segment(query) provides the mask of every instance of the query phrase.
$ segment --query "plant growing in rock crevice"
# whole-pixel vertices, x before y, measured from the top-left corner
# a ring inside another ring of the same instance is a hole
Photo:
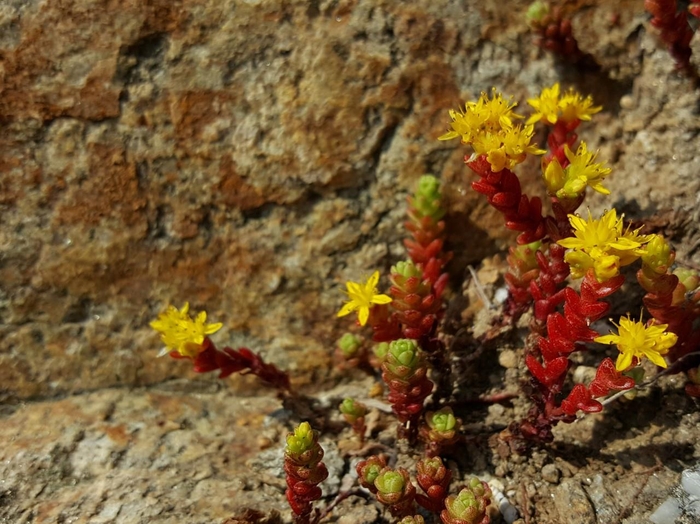
[[[506,282],[511,295],[498,322],[511,325],[531,309],[530,332],[524,343],[524,364],[530,374],[531,409],[523,420],[515,421],[500,436],[520,452],[527,443],[546,443],[553,439],[552,427],[561,422],[570,423],[583,413],[601,412],[608,397],[637,387],[643,376],[642,361],[688,375],[687,393],[700,397],[700,360],[695,352],[700,343],[700,276],[695,270],[674,267],[675,255],[665,238],[629,227],[613,207],[599,217],[578,215],[589,188],[602,195],[611,194],[605,184],[612,171],[577,135],[577,129],[600,111],[591,98],[555,84],[528,101],[534,112],[526,119],[514,111],[516,104],[495,90],[467,103],[458,111],[450,111],[450,129],[440,140],[458,139],[471,149],[464,162],[476,176],[470,186],[503,215],[504,227],[517,233],[517,244],[510,249]],[[450,492],[453,475],[443,460],[445,453],[463,454],[464,435],[461,420],[455,414],[457,367],[447,348],[441,326],[450,253],[445,250],[445,215],[438,179],[424,175],[409,202],[406,247],[409,259],[395,263],[388,274],[388,294],[381,293],[379,270],[364,280],[346,282],[347,300],[336,316],[358,315],[356,326],[338,342],[338,352],[346,368],[355,367],[380,375],[387,391],[385,399],[398,422],[398,436],[416,455],[416,487],[407,468],[395,466],[395,457],[370,456],[357,464],[358,483],[403,524],[423,523],[418,506],[439,516],[444,524],[488,524],[491,494],[487,485],[475,477]],[[196,372],[219,371],[221,379],[234,373],[253,374],[288,398],[293,396],[288,375],[248,349],[217,348],[209,337],[220,329],[222,324],[207,324],[204,311],[192,319],[187,304],[180,310],[170,307],[151,323],[173,358],[191,360]],[[323,496],[319,484],[328,476],[317,432],[305,421],[288,436],[284,462],[288,500],[297,523],[316,523],[333,509],[333,502],[322,512],[313,506]],[[649,315],[633,321],[628,314],[614,323],[617,333],[602,334],[591,327],[610,312],[609,299],[623,287],[625,267],[640,264],[636,279],[646,293],[642,302]],[[595,343],[616,346],[618,356],[601,358],[589,383],[570,384],[569,377],[575,363],[574,354]],[[367,404],[347,397],[338,409],[364,446],[357,453],[366,456],[374,446],[386,450],[385,444],[364,443],[369,418]],[[516,170],[530,156],[540,157],[543,197],[525,194]],[[535,126],[546,126],[546,150],[533,143]],[[371,335],[375,347],[365,346]]]
[[[664,256],[665,241],[657,235],[644,235],[625,226],[613,208],[598,219],[584,220],[575,213],[584,200],[587,187],[607,196],[610,192],[603,184],[611,172],[582,141],[576,147],[578,126],[602,109],[572,89],[565,92],[556,84],[528,102],[535,110],[524,125],[516,124],[523,117],[513,112],[515,105],[494,91],[491,97],[483,93],[476,102],[468,102],[462,112],[451,111],[451,130],[440,138],[446,140],[457,138],[472,148],[473,154],[465,157],[465,163],[479,178],[471,184],[475,191],[486,196],[489,203],[504,215],[506,227],[520,232],[517,240],[520,246],[512,249],[508,259],[512,269],[507,280],[512,292],[509,310],[515,315],[522,314],[529,300],[534,304],[531,333],[526,348],[526,364],[532,375],[533,406],[525,420],[512,425],[504,437],[510,439],[523,437],[542,442],[552,440],[551,428],[560,421],[573,422],[578,412],[597,412],[603,408],[597,398],[634,387],[639,374],[633,370],[645,357],[661,367],[666,367],[665,355],[674,360],[690,351],[675,343],[680,339],[689,347],[699,336],[691,321],[698,318],[696,294],[686,297],[687,288],[678,286],[679,278],[665,273],[673,260],[668,253]],[[604,317],[610,306],[602,300],[619,290],[623,282],[619,269],[640,259],[644,262],[639,274],[640,283],[649,292],[644,302],[654,318],[647,324],[621,320],[619,335],[600,336],[590,328],[591,323]],[[573,352],[585,349],[584,343],[616,343],[621,354],[614,366],[609,358],[602,360],[591,385],[577,384],[566,396],[565,383]],[[529,155],[541,155],[542,178],[550,200],[552,213],[543,216],[541,199],[523,194],[515,168]],[[545,124],[549,129],[546,152],[531,143],[534,124]],[[565,283],[569,272],[574,279],[583,278],[579,293]],[[689,361],[684,369],[695,369],[697,362]],[[690,288],[695,284],[690,271],[687,282]],[[681,321],[672,325],[670,317],[675,314]]]

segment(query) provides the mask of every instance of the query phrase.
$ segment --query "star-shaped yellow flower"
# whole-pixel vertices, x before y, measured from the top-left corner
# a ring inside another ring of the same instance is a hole
[[[615,209],[611,209],[599,219],[594,219],[589,215],[589,219],[585,220],[575,215],[569,215],[569,220],[575,236],[559,240],[558,244],[573,251],[566,252],[565,260],[570,266],[573,278],[580,278],[584,276],[588,269],[593,268],[598,282],[606,281],[618,275],[620,267],[628,265],[632,263],[645,253],[643,245],[652,238],[644,235],[639,235],[639,230],[623,230],[623,219],[617,217]]]
[[[539,155],[544,154],[546,150],[539,149],[536,144],[530,144],[534,131],[533,125],[523,127],[516,125],[505,127],[496,133],[482,133],[474,139],[472,146],[476,155],[485,154],[493,172],[499,172],[505,168],[511,169],[526,159],[527,154]]]
[[[475,102],[466,102],[464,110],[455,111],[450,109],[449,114],[452,120],[451,130],[439,137],[438,140],[449,140],[455,138],[461,138],[463,144],[471,144],[477,137],[486,133],[497,133],[501,130],[513,126],[513,120],[524,118],[513,112],[513,108],[518,104],[504,98],[494,87],[491,97],[482,92],[480,98]]]
[[[561,98],[558,105],[561,111],[561,120],[567,123],[577,120],[584,121],[590,121],[592,115],[602,111],[602,106],[593,106],[593,101],[591,95],[584,97],[573,89],[569,89]]]
[[[623,371],[630,367],[635,357],[639,359],[646,357],[659,367],[667,368],[667,363],[663,357],[677,342],[677,335],[666,332],[667,324],[645,326],[642,321],[636,322],[628,318],[622,317],[619,325],[615,324],[618,329],[619,335],[612,334],[598,337],[594,341],[605,344],[616,344],[620,352],[616,362],[617,371]]]
[[[560,87],[559,83],[555,83],[551,88],[544,88],[539,97],[527,100],[527,103],[537,111],[530,116],[526,123],[533,124],[540,121],[547,122],[553,125],[557,122],[559,111],[559,103]]]
[[[566,124],[591,120],[591,116],[602,110],[602,106],[593,106],[593,101],[590,96],[584,97],[573,89],[570,89],[560,97],[560,83],[556,83],[550,88],[544,88],[538,98],[528,99],[527,103],[536,110],[525,123],[530,124],[541,122],[553,125],[561,120]]]
[[[609,190],[602,185],[602,181],[610,174],[611,170],[602,163],[595,163],[597,152],[588,151],[586,144],[583,140],[574,154],[566,144],[564,148],[565,154],[570,163],[564,170],[557,159],[553,158],[545,169],[544,176],[548,191],[561,199],[566,198],[576,198],[584,191],[587,186],[602,194],[610,194]]]
[[[392,300],[390,296],[377,293],[377,286],[379,278],[379,272],[377,270],[364,284],[347,281],[346,285],[349,299],[337,314],[338,318],[347,315],[354,311],[358,311],[358,317],[360,325],[364,326],[368,321],[370,309],[376,304],[389,304]]]
[[[200,352],[205,336],[215,333],[222,327],[223,323],[205,324],[207,315],[205,311],[200,312],[193,321],[189,314],[189,303],[186,302],[183,307],[179,310],[173,306],[168,306],[167,310],[159,315],[157,319],[148,324],[161,334],[161,339],[166,347],[164,351],[176,351],[181,355],[187,357],[194,357]]]

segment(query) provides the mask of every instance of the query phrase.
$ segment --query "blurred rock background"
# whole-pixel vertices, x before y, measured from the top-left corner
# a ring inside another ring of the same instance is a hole
[[[347,324],[335,318],[347,279],[357,280],[377,269],[385,273],[401,257],[405,197],[423,173],[437,174],[445,183],[453,280],[458,286],[466,267],[508,247],[515,236],[503,229],[501,217],[467,186],[472,177],[461,161],[466,151],[456,141],[437,142],[449,123],[448,110],[494,86],[519,102],[520,113],[529,113],[525,101],[556,81],[591,94],[604,109],[580,134],[615,170],[610,179],[611,197],[592,195],[587,202],[594,213],[614,205],[632,219],[654,218],[679,249],[679,261],[700,265],[698,218],[700,122],[697,90],[681,75],[650,27],[641,1],[580,0],[572,3],[574,34],[601,67],[598,71],[577,71],[534,46],[525,21],[528,0],[420,0],[410,1],[294,0],[4,0],[0,7],[0,391],[9,414],[25,399],[37,400],[113,386],[145,386],[192,375],[186,364],[155,358],[161,343],[147,325],[166,305],[188,302],[225,326],[214,338],[219,344],[247,345],[294,374],[297,386],[327,380],[333,346]],[[526,189],[540,191],[536,161],[520,169]],[[255,382],[235,377],[223,385],[242,394]]]

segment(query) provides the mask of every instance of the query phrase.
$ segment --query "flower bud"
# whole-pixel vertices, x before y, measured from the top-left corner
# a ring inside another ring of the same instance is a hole
[[[345,333],[338,342],[338,346],[345,358],[350,359],[356,355],[361,346],[361,341],[360,337],[350,333]]]

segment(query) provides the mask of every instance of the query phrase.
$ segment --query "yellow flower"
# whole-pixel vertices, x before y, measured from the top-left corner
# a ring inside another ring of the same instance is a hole
[[[490,99],[486,93],[482,93],[479,99],[475,102],[467,102],[464,111],[458,111],[450,110],[449,113],[452,120],[451,130],[437,139],[440,140],[448,140],[461,137],[463,144],[471,144],[476,137],[484,133],[495,133],[506,127],[512,126],[513,119],[524,118],[511,110],[518,104],[506,100],[494,88]]]
[[[472,105],[472,110],[483,118],[483,127],[489,131],[494,131],[503,128],[512,126],[512,120],[524,118],[520,115],[515,114],[512,110],[517,104],[510,99],[507,102],[494,86],[492,90],[492,98],[489,98],[487,94],[482,92],[478,101]]]
[[[570,163],[564,170],[555,157],[547,166],[544,173],[544,177],[549,193],[555,195],[559,198],[576,198],[584,191],[585,187],[589,186],[596,191],[607,195],[611,192],[602,185],[602,181],[612,171],[602,163],[594,163],[597,154],[587,150],[586,143],[582,141],[575,154],[565,144],[564,151],[566,156]]]
[[[206,324],[206,311],[200,312],[193,321],[189,314],[189,302],[185,304],[180,310],[172,306],[168,306],[167,310],[159,315],[157,319],[148,324],[161,334],[161,339],[166,347],[163,352],[176,351],[181,355],[187,357],[195,357],[201,349],[201,345],[204,341],[205,336],[215,333],[222,327],[223,323]]]
[[[542,154],[546,152],[538,148],[536,144],[529,144],[535,131],[532,125],[523,127],[518,125],[503,128],[497,133],[484,133],[475,138],[472,146],[476,155],[485,154],[494,172],[498,172],[505,168],[510,169],[525,160],[527,154]]]
[[[462,143],[471,145],[474,150],[475,155],[485,155],[494,172],[498,172],[506,168],[510,169],[525,160],[527,154],[542,154],[546,152],[530,144],[534,131],[533,126],[527,125],[523,127],[513,124],[513,120],[524,118],[514,113],[513,109],[517,104],[510,100],[506,100],[494,88],[490,97],[484,92],[476,102],[467,102],[464,111],[450,111],[450,115],[453,121],[451,125],[451,131],[439,137],[439,140],[447,140],[461,137]]]
[[[544,88],[539,97],[527,100],[528,104],[537,111],[527,120],[527,124],[533,124],[540,121],[546,121],[553,125],[557,122],[559,111],[559,103],[560,87],[559,83],[555,83],[551,88]]]
[[[593,107],[593,101],[590,96],[584,97],[574,90],[570,89],[560,98],[560,87],[559,83],[555,83],[551,88],[544,88],[539,97],[527,100],[528,104],[534,108],[536,112],[527,119],[527,124],[533,124],[536,122],[546,122],[552,125],[556,124],[560,120],[567,124],[576,121],[590,121],[592,115],[602,110],[601,106]]]
[[[602,106],[593,107],[593,101],[590,95],[584,98],[578,93],[570,88],[565,95],[561,99],[558,104],[561,111],[561,120],[567,123],[577,120],[586,121],[590,121],[592,115],[597,113],[602,110]]]
[[[668,269],[673,263],[675,259],[675,253],[667,241],[661,235],[648,235],[649,240],[646,251],[642,257],[643,264],[647,269],[653,273],[660,274],[666,273]]]
[[[617,218],[616,209],[612,209],[597,220],[593,219],[590,214],[587,221],[575,215],[569,215],[569,220],[575,236],[560,240],[558,244],[568,249],[574,250],[566,253],[565,258],[571,269],[571,273],[574,278],[580,278],[584,276],[588,269],[593,268],[598,281],[602,282],[619,275],[619,267],[631,264],[645,252],[642,246],[649,241],[650,237],[639,235],[639,229],[632,231],[628,229],[623,232],[623,217]]]
[[[389,304],[392,300],[390,296],[383,294],[378,294],[377,287],[380,272],[376,271],[364,284],[347,281],[346,283],[349,299],[337,314],[338,317],[342,317],[354,311],[358,311],[358,317],[360,325],[364,326],[367,322],[370,310],[374,304]]]
[[[646,357],[658,366],[666,368],[667,364],[663,357],[677,342],[677,335],[665,332],[668,326],[667,324],[645,326],[642,321],[636,322],[622,316],[619,325],[615,324],[618,329],[619,335],[611,334],[595,338],[596,342],[607,344],[616,344],[621,354],[617,357],[616,366],[617,371],[623,371],[630,367],[635,356],[640,359]]]

